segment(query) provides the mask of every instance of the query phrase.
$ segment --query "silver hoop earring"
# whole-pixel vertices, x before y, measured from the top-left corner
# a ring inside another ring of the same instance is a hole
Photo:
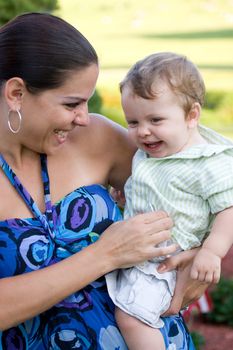
[[[10,110],[8,112],[8,126],[11,132],[15,134],[16,134],[20,131],[21,127],[22,120],[22,116],[19,110],[17,109],[16,111]],[[12,112],[16,112],[18,116],[18,127],[17,129],[13,129],[10,121],[10,113]]]

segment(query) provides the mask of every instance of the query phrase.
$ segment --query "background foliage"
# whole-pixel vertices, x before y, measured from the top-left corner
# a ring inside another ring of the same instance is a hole
[[[218,283],[214,289],[211,294],[214,305],[213,311],[206,316],[208,320],[212,322],[226,324],[233,327],[233,321],[232,317],[233,313],[233,279],[231,279],[221,278],[220,282]]]
[[[186,55],[197,64],[206,82],[207,92],[206,107],[203,112],[202,123],[208,125],[225,134],[233,137],[233,0],[227,0],[142,0],[113,0],[109,1],[103,0],[60,0],[60,10],[56,12],[75,26],[88,38],[96,49],[100,59],[101,69],[97,87],[103,101],[102,113],[124,125],[124,118],[120,104],[120,95],[118,89],[118,85],[131,65],[137,60],[155,51],[173,51]]]
[[[0,25],[4,24],[5,23],[17,15],[21,13],[28,12],[51,12],[58,8],[57,0],[0,0]]]

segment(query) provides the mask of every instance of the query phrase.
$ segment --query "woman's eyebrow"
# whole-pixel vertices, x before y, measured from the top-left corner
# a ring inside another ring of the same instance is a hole
[[[66,101],[81,102],[86,102],[88,99],[82,97],[74,96],[63,96],[62,98]]]
[[[63,98],[72,99],[70,100],[74,100],[81,99],[79,100],[85,99],[83,97],[75,96],[63,96]]]

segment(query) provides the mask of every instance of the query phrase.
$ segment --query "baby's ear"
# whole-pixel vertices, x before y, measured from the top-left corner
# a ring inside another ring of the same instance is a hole
[[[186,118],[187,123],[189,128],[193,128],[197,126],[198,124],[201,112],[201,107],[199,103],[198,102],[194,102]]]

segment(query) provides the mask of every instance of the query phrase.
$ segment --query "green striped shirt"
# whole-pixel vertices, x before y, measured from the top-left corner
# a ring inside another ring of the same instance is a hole
[[[200,245],[202,241],[209,232],[211,228],[215,214],[233,205],[233,143],[210,129],[200,126],[199,128],[201,135],[209,142],[206,144],[202,144],[194,146],[186,150],[164,158],[149,158],[145,152],[138,150],[134,157],[132,167],[132,174],[125,185],[126,205],[124,213],[125,218],[133,216],[136,214],[153,210],[164,210],[170,215],[174,222],[174,226],[172,232],[172,236],[182,249],[186,250]]]

